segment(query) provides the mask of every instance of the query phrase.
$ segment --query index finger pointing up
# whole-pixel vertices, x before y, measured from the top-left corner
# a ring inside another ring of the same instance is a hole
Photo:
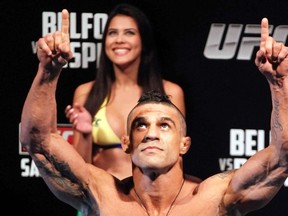
[[[267,18],[263,18],[261,22],[261,40],[260,49],[265,48],[265,44],[267,39],[269,36],[269,27],[268,20]]]
[[[67,9],[63,9],[62,12],[62,24],[61,28],[62,36],[62,42],[69,42],[69,13]]]

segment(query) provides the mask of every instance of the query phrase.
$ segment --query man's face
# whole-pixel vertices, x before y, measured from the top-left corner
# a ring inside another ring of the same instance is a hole
[[[130,136],[130,144],[132,160],[135,165],[143,169],[157,169],[155,170],[164,169],[168,169],[178,161],[180,153],[181,143],[183,140],[183,125],[181,125],[180,116],[175,108],[161,104],[146,104],[135,108],[131,115],[130,122],[127,123],[131,125]]]

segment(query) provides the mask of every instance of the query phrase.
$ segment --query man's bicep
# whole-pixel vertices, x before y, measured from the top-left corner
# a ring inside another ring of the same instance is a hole
[[[275,195],[279,190],[285,180],[284,175],[281,174],[281,169],[278,165],[276,160],[277,156],[273,152],[272,148],[267,148],[254,155],[239,169],[235,173],[228,187],[226,201],[228,205],[232,203],[236,204],[238,209],[243,213],[258,209],[262,207],[268,203]]]

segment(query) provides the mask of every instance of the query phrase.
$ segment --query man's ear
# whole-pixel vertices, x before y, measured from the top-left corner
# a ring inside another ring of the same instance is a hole
[[[180,154],[183,155],[187,153],[191,145],[191,138],[187,136],[188,137],[183,137],[182,140],[180,147]]]
[[[129,136],[125,135],[126,136],[122,136],[121,139],[121,145],[124,152],[128,154],[131,152],[130,149],[130,141]]]

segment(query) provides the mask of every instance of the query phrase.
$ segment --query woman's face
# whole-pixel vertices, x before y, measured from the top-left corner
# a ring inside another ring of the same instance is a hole
[[[107,31],[105,50],[106,54],[113,64],[117,65],[118,67],[125,68],[135,64],[139,65],[141,56],[142,46],[141,38],[139,30],[137,25],[134,19],[128,16],[122,15],[116,15],[111,21]]]

